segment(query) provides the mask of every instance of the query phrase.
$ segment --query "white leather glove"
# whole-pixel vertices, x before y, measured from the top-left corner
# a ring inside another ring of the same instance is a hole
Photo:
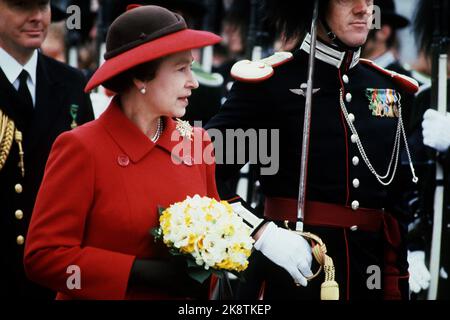
[[[422,290],[428,289],[430,282],[431,276],[425,264],[425,251],[408,251],[408,255],[407,259],[409,264],[409,269],[408,269],[410,277],[409,279],[409,283],[411,291],[415,293],[419,293]]]
[[[298,285],[307,286],[307,278],[313,275],[311,270],[312,256],[310,244],[301,236],[296,234],[293,232],[276,226],[273,222],[269,222],[261,236],[254,245],[255,249],[263,253],[267,258],[287,271]]]
[[[423,141],[425,145],[435,149],[440,152],[444,152],[449,148],[450,144],[450,113],[447,112],[445,115],[432,109],[428,109],[424,114],[422,124],[424,141]]]

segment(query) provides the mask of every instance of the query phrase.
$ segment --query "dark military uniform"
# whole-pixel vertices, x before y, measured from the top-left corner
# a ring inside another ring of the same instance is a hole
[[[23,255],[24,243],[35,200],[43,175],[46,162],[53,142],[60,133],[71,129],[71,125],[80,125],[93,119],[93,113],[89,96],[83,93],[83,89],[85,82],[83,75],[74,69],[38,53],[36,77],[36,102],[34,108],[34,115],[26,114],[21,107],[23,101],[0,68],[0,107],[3,113],[15,122],[16,127],[23,133],[23,142],[25,174],[23,178],[18,164],[19,160],[18,143],[13,142],[9,155],[4,166],[0,171],[0,240],[2,251],[0,264],[2,279],[2,284],[0,291],[2,297],[13,298],[22,297],[37,298],[54,297],[53,293],[48,292],[34,284],[25,277],[23,266]]]
[[[431,106],[431,86],[422,86],[416,97],[414,107],[414,117],[411,124],[413,130],[410,139],[415,138],[418,142],[415,147],[414,153],[420,162],[420,182],[415,190],[417,191],[418,203],[415,209],[416,216],[410,236],[410,250],[421,250],[426,252],[428,262],[430,257],[434,203],[434,195],[436,183],[436,174],[435,157],[436,153],[434,149],[424,146],[421,125],[425,111]],[[450,149],[446,152],[442,153],[437,157],[437,161],[440,162],[444,170],[444,195],[443,218],[442,223],[440,267],[445,275],[450,273],[450,206]],[[439,277],[437,299],[449,299],[450,295],[450,279],[441,276]],[[450,112],[450,79],[448,82],[447,112]]]
[[[417,88],[408,81],[396,80],[390,75],[359,60],[359,51],[342,51],[319,42],[317,46],[313,101],[309,152],[305,230],[315,233],[323,239],[336,266],[336,279],[340,286],[340,299],[363,299],[404,298],[408,295],[406,250],[402,239],[406,224],[400,223],[396,208],[399,189],[395,184],[396,180],[388,187],[381,185],[367,167],[357,147],[356,140],[347,124],[340,106],[340,89],[343,89],[344,102],[368,157],[377,172],[385,175],[392,154],[398,121],[397,110],[403,87],[413,91]],[[295,219],[298,194],[303,121],[306,89],[301,87],[307,80],[309,41],[307,36],[300,49],[295,52],[292,60],[276,68],[274,74],[270,79],[254,83],[235,82],[226,102],[217,115],[207,124],[207,128],[216,128],[223,132],[228,128],[279,129],[279,171],[274,175],[260,175],[261,190],[266,198],[265,217],[278,222],[287,218]],[[247,282],[241,287],[241,297],[254,298],[259,292],[260,284],[264,281],[264,297],[268,299],[319,299],[320,281],[315,279],[305,288],[297,288],[287,272],[255,252],[247,276]],[[216,168],[218,184],[224,186],[224,181],[240,169],[241,165],[224,165],[218,163]],[[380,289],[369,289],[366,282],[373,273],[369,266],[378,266],[383,274]],[[220,188],[222,199],[229,199],[235,196],[233,192]],[[378,221],[361,221],[373,219]]]

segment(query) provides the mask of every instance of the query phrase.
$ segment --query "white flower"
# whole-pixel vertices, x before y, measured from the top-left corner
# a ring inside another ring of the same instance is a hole
[[[173,204],[163,212],[160,219],[164,242],[169,246],[177,249],[183,253],[190,254],[198,265],[207,269],[211,268],[235,271],[242,271],[247,267],[253,241],[250,235],[250,230],[240,217],[233,213],[232,208],[229,204],[223,201],[219,202],[211,198],[194,195],[181,202]]]

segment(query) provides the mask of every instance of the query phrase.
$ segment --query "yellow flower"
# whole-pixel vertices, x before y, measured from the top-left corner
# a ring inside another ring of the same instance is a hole
[[[164,234],[168,234],[170,230],[171,223],[171,219],[172,215],[171,215],[169,210],[165,210],[160,217],[160,223],[163,233]]]
[[[197,245],[197,246],[200,250],[203,249],[203,242],[204,238],[202,235],[202,238],[201,236],[199,240],[198,238]]]
[[[192,218],[189,214],[186,214],[185,219],[185,224],[188,226],[191,224]]]
[[[226,236],[233,236],[235,231],[234,228],[235,227],[231,224],[226,227],[224,232]]]
[[[250,256],[253,240],[250,235],[250,230],[245,224],[242,219],[235,215],[231,206],[225,201],[218,201],[214,199],[195,195],[193,198],[189,197],[182,202],[175,203],[165,210],[160,217],[160,229],[163,235],[164,243],[169,247],[174,248],[180,252],[191,256],[199,266],[203,266],[205,269],[214,268],[221,270],[236,271],[240,272],[246,269],[248,265],[248,257]]]
[[[183,253],[191,253],[193,252],[195,248],[196,236],[195,234],[190,234],[188,240],[188,244],[180,249],[182,252]]]

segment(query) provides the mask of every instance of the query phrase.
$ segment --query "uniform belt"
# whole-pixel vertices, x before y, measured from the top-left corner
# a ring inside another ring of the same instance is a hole
[[[304,225],[348,228],[357,227],[358,230],[373,232],[377,232],[381,230],[383,225],[383,216],[384,212],[381,210],[361,208],[354,210],[348,207],[342,205],[319,202],[311,201],[306,202]],[[297,200],[290,198],[267,197],[265,201],[265,208],[264,217],[270,220],[279,220],[293,222],[297,222]]]
[[[360,208],[356,210],[341,205],[310,201],[307,201],[305,211],[305,225],[316,226],[351,228],[355,226],[360,230],[371,232],[382,232],[384,253],[383,262],[384,272],[384,299],[399,299],[403,296],[400,287],[400,283],[408,283],[407,269],[398,267],[404,265],[404,263],[398,263],[405,259],[398,255],[402,250],[402,239],[399,225],[396,219],[390,214],[381,210]],[[291,222],[296,222],[297,218],[297,200],[290,198],[281,198],[267,197],[265,203],[265,217],[272,220],[287,220]]]

